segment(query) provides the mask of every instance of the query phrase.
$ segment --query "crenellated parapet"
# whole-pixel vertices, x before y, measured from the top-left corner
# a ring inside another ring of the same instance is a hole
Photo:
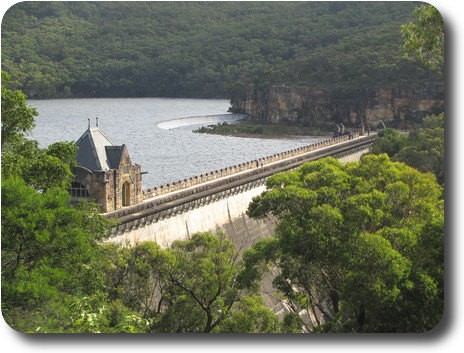
[[[142,217],[136,217],[124,219],[119,225],[111,229],[109,234],[109,238],[117,237],[144,227],[146,227],[158,222],[186,213],[192,210],[201,208],[224,199],[230,198],[231,196],[239,194],[264,185],[266,178],[262,178],[246,184],[242,184],[232,188],[213,193],[209,193],[203,196],[175,204],[165,203],[163,207],[158,208],[160,209],[153,208],[153,212],[148,213]]]
[[[301,155],[326,147],[338,144],[345,141],[356,138],[360,136],[360,132],[355,132],[351,135],[348,134],[329,139],[305,146],[269,156],[263,157],[259,159],[228,167],[178,181],[147,189],[143,191],[143,199],[145,200],[179,191],[188,188],[230,176],[246,171],[254,170],[257,168],[290,158]]]
[[[250,219],[246,214],[247,208],[253,197],[260,195],[265,189],[265,182],[269,176],[277,173],[296,169],[303,163],[325,157],[331,156],[345,162],[359,159],[361,155],[369,151],[377,135],[361,136],[355,134],[351,136],[343,136],[282,153],[262,159],[264,163],[245,163],[238,173],[225,175],[235,168],[229,168],[205,175],[204,183],[192,184],[179,184],[177,190],[146,199],[143,203],[105,214],[108,217],[117,217],[120,223],[111,230],[106,241],[128,243],[132,245],[142,241],[153,241],[164,247],[168,247],[174,240],[184,240],[197,232],[222,230],[238,246],[246,248],[258,239],[273,234],[274,224],[267,221]],[[251,164],[253,168],[242,168]]]
[[[224,225],[229,225],[228,232],[239,241],[244,241],[254,237],[255,232],[249,229],[270,229],[270,224],[263,225],[249,219],[245,214],[247,208],[253,197],[258,195],[265,190],[265,182],[268,177],[277,173],[296,169],[305,162],[312,161],[329,156],[345,161],[349,161],[359,159],[361,155],[369,151],[377,135],[363,136],[354,133],[353,136],[342,136],[262,159],[263,163],[253,164],[252,168],[244,169],[234,174],[225,175],[224,172],[235,169],[229,168],[210,175],[211,179],[206,179],[203,183],[178,185],[179,188],[171,192],[146,199],[143,203],[105,214],[109,218],[119,218],[119,225],[111,230],[108,241],[128,241],[132,244],[142,241],[154,241],[165,247],[169,246],[172,241],[187,238],[194,232],[222,229]],[[243,233],[246,232],[246,239],[242,238]]]

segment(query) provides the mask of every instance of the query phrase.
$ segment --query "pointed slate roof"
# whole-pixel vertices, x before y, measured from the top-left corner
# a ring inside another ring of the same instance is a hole
[[[122,153],[123,146],[115,146],[113,142],[97,127],[91,127],[76,141],[75,146],[79,147],[76,159],[78,164],[93,171],[104,171],[118,168]]]
[[[124,147],[124,145],[120,146],[105,146],[105,147],[107,158],[108,163],[111,169],[119,169],[119,167]]]

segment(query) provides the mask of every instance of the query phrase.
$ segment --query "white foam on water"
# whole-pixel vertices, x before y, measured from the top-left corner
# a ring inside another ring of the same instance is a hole
[[[163,129],[173,129],[182,127],[186,126],[204,124],[216,124],[224,122],[235,122],[243,119],[247,115],[241,114],[222,114],[218,115],[198,116],[168,120],[157,123],[156,127]]]

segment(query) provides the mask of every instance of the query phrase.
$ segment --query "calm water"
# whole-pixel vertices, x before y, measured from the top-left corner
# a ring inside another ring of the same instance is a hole
[[[230,103],[226,100],[208,99],[182,99],[143,98],[139,99],[71,99],[49,100],[30,100],[29,105],[37,109],[39,113],[36,126],[32,133],[32,138],[38,140],[42,148],[56,141],[75,141],[84,133],[88,126],[88,119],[91,118],[91,126],[95,126],[95,118],[98,117],[100,129],[117,145],[126,144],[133,162],[141,164],[142,170],[148,172],[143,178],[143,188],[145,189],[230,166],[316,142],[322,138],[303,137],[296,140],[247,138],[229,137],[195,133],[191,131],[202,125],[223,121],[231,121],[241,118],[227,112]]]

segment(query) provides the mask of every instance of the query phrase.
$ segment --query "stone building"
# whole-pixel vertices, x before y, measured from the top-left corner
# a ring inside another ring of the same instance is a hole
[[[89,127],[74,145],[78,147],[76,160],[78,164],[74,169],[75,178],[71,188],[69,190],[74,201],[84,198],[94,199],[101,207],[101,212],[109,212],[142,202],[142,174],[140,165],[132,163],[126,145],[117,146],[97,127],[90,127]]]

